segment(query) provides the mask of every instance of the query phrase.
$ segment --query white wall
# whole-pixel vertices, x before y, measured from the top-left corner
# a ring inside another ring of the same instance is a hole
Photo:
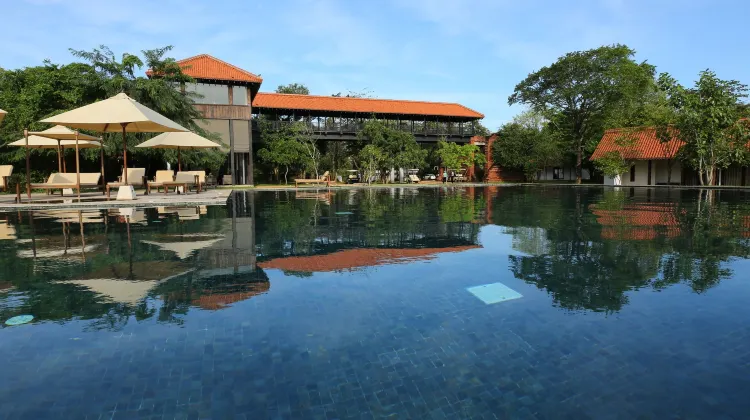
[[[652,164],[652,182],[655,184],[667,184],[668,174],[668,166],[666,161],[662,160],[654,160]],[[676,184],[681,184],[681,173],[682,171],[680,162],[674,162],[672,166],[671,177],[671,183]]]
[[[634,163],[635,171],[635,177],[634,181],[631,181],[631,174],[630,169],[624,173],[621,177],[622,181],[622,186],[647,186],[648,176],[648,161],[637,161]]]

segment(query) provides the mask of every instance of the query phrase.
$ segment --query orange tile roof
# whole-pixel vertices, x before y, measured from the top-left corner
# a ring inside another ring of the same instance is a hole
[[[652,127],[638,127],[634,128],[623,128],[607,130],[601,140],[591,157],[591,161],[604,157],[607,153],[618,150],[624,159],[658,160],[672,158],[684,143],[676,137],[674,132],[673,137],[667,144],[666,148],[660,143],[656,134],[656,129]],[[625,146],[621,145],[624,141],[632,140],[634,144]]]
[[[262,78],[254,74],[207,54],[202,54],[196,56],[177,61],[182,68],[184,73],[196,79],[201,79],[255,83],[262,84]],[[150,77],[152,74],[150,68],[146,73]]]
[[[460,104],[448,103],[364,98],[353,98],[309,95],[267,93],[258,93],[252,104],[256,108],[321,111],[366,113],[371,114],[392,114],[459,117],[481,119],[484,115]]]
[[[477,245],[444,248],[398,249],[350,249],[323,255],[299,256],[278,258],[257,264],[264,269],[278,269],[286,271],[309,272],[351,271],[358,268],[390,264],[408,263],[417,260],[429,260],[435,258],[435,253],[460,252],[481,247]]]
[[[597,216],[597,222],[602,225],[601,237],[605,239],[638,240],[646,240],[653,239],[660,235],[666,237],[678,237],[681,231],[679,221],[676,214],[677,210],[675,205],[654,203],[655,204],[629,204],[618,210],[612,210],[598,209],[596,205],[590,206],[593,214]],[[658,232],[656,226],[664,227]]]
[[[192,304],[207,310],[218,310],[223,309],[233,304],[267,292],[270,290],[270,282],[261,282],[259,283],[250,285],[250,291],[246,291],[229,293],[211,293],[211,291],[206,291],[197,298],[192,300]]]

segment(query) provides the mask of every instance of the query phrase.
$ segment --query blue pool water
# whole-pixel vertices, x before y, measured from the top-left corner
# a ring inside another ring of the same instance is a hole
[[[37,211],[30,213],[0,213],[0,419],[211,418],[265,419],[404,418],[571,418],[746,418],[750,410],[750,310],[750,194],[740,191],[721,191],[530,187],[343,190],[332,192],[263,192],[235,194],[227,206],[135,210]],[[4,321],[20,315],[33,315],[31,323],[8,327]]]

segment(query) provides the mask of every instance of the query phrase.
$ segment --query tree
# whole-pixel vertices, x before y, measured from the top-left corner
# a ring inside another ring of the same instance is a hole
[[[140,55],[124,54],[118,60],[109,48],[102,46],[91,51],[70,50],[74,56],[86,62],[64,65],[55,65],[46,60],[43,65],[16,70],[0,70],[0,106],[10,113],[0,128],[0,138],[5,142],[17,140],[24,127],[34,130],[47,128],[44,124],[35,123],[40,119],[110,97],[123,91],[141,103],[200,135],[220,142],[219,137],[202,129],[198,123],[203,117],[194,107],[194,100],[199,95],[174,88],[183,83],[190,83],[194,79],[184,74],[175,59],[166,57],[171,47],[142,51]],[[183,164],[200,166],[215,171],[226,161],[226,154],[221,150],[182,153]],[[176,160],[176,151],[129,148],[133,156],[138,162]],[[110,162],[104,166],[115,170],[122,142],[121,134],[107,134],[104,139]],[[132,146],[145,140],[149,134],[127,134],[127,141]],[[137,75],[139,69],[145,67],[152,69],[152,78]],[[52,170],[57,167],[55,160],[49,158],[49,164],[39,167],[35,164],[38,169]],[[98,162],[99,156],[98,151],[90,153],[83,152],[83,157]],[[14,157],[21,157],[23,150],[13,150]],[[55,151],[43,152],[53,156]]]
[[[308,87],[303,84],[293,83],[285,85],[279,85],[276,90],[275,93],[288,94],[309,95],[310,93]]]
[[[521,114],[515,118],[513,122],[503,125],[498,132],[498,140],[494,142],[492,152],[494,164],[507,168],[522,171],[527,181],[534,181],[538,172],[548,166],[559,163],[563,157],[563,150],[558,137],[552,130],[540,113],[529,111]]]
[[[384,155],[382,150],[373,144],[367,144],[359,153],[359,158],[363,172],[365,178],[370,185],[371,179],[376,175],[378,168],[380,168],[384,159]]]
[[[405,132],[388,127],[381,121],[373,119],[367,121],[362,129],[358,134],[358,138],[363,141],[366,141],[375,146],[382,152],[383,159],[380,160],[381,179],[385,180],[387,172],[392,168],[416,168],[421,167],[425,160],[427,152],[420,147],[413,134]]]
[[[341,93],[343,92],[338,92],[331,95],[333,97],[359,98],[373,98],[372,91],[367,88],[365,88],[360,91],[356,91],[348,90],[346,94]]]
[[[438,141],[438,147],[437,154],[444,166],[448,168],[456,169],[478,165],[483,165],[487,162],[484,155],[480,150],[478,146],[471,144],[460,145],[456,143],[446,141],[443,138]]]
[[[99,77],[97,82],[104,94],[101,99],[123,92],[140,103],[200,135],[221,143],[221,136],[206,131],[198,122],[203,120],[203,116],[193,105],[200,95],[174,87],[194,82],[193,78],[185,74],[175,59],[164,56],[171,50],[173,46],[141,51],[143,59],[133,54],[123,53],[119,61],[111,50],[104,45],[90,51],[70,50],[73,55],[86,61],[94,68]],[[205,151],[183,153],[183,163],[207,168],[215,173],[226,160],[226,151],[219,148]],[[129,153],[135,156],[162,157],[166,155],[168,160],[176,160],[176,152],[133,148],[129,148]],[[117,150],[122,143],[121,134],[110,134],[104,137],[108,142],[111,150]],[[139,133],[130,133],[126,139],[130,147],[146,139],[147,134]],[[137,76],[136,71],[144,66],[151,70],[152,77]]]
[[[279,168],[284,166],[284,183],[288,184],[288,175],[290,167],[300,163],[302,160],[302,150],[301,145],[296,137],[296,131],[294,126],[290,125],[283,125],[277,129],[271,127],[270,121],[261,121],[261,128],[262,137],[265,142],[265,146],[258,151],[258,156],[264,161],[272,165],[275,177],[278,182],[279,178]]]
[[[311,126],[303,122],[296,122],[291,125],[295,133],[295,138],[298,144],[301,156],[301,159],[308,171],[314,174],[316,178],[318,178],[321,159],[321,154],[317,144],[317,139],[313,131]]]
[[[659,85],[666,92],[669,103],[673,108],[676,115],[674,127],[685,144],[681,150],[682,159],[697,171],[701,185],[714,185],[717,170],[727,167],[733,163],[742,163],[747,159],[748,151],[746,145],[750,136],[750,131],[746,120],[741,120],[743,113],[741,98],[747,97],[748,87],[736,81],[719,79],[713,71],[707,70],[701,72],[694,88],[687,89],[680,85],[668,74],[660,74]]]
[[[531,74],[517,85],[508,100],[511,105],[520,103],[528,105],[545,116],[570,146],[576,160],[576,182],[580,183],[585,149],[601,140],[608,117],[622,107],[624,103],[633,101],[652,87],[655,68],[645,62],[637,63],[632,58],[635,51],[623,45],[605,46],[590,50],[568,53],[551,65]]]
[[[595,161],[596,167],[605,175],[613,178],[621,175],[627,171],[630,166],[630,163],[626,161],[618,151],[611,151],[606,153],[600,158]]]

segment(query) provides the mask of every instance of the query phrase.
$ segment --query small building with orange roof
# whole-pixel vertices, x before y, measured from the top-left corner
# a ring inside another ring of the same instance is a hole
[[[605,157],[612,153],[618,153],[630,166],[629,170],[624,174],[618,177],[605,176],[604,185],[641,186],[675,184],[680,185],[683,174],[680,162],[676,160],[677,153],[684,143],[675,137],[665,143],[660,141],[655,128],[651,127],[638,127],[634,128],[621,128],[607,130],[590,158],[594,161]],[[667,175],[671,165],[671,177]]]

